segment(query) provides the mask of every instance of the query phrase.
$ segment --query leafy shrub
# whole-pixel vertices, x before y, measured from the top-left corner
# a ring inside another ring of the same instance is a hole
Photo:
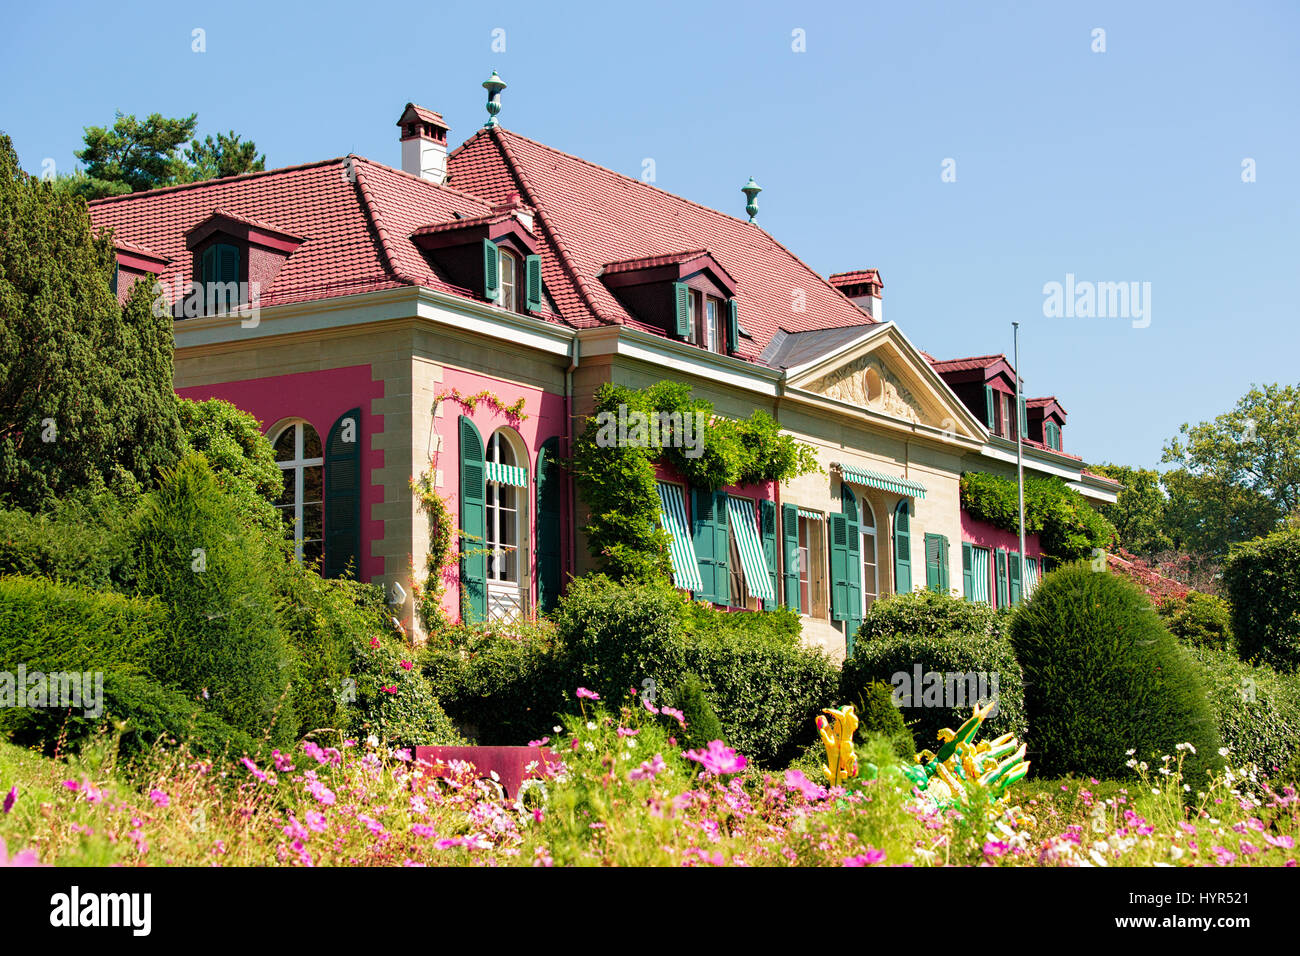
[[[0,577],[0,671],[15,672],[20,664],[29,672],[114,671],[149,674],[161,644],[166,640],[168,621],[166,609],[157,601],[95,591],[38,578]]]
[[[348,733],[364,738],[372,735],[388,745],[411,747],[422,745],[457,745],[464,741],[439,703],[429,681],[415,665],[412,653],[392,639],[375,634],[368,638],[353,636],[350,647],[352,684],[347,684],[342,694],[343,702],[348,704]]]
[[[114,584],[126,550],[124,528],[133,502],[106,493],[86,500],[62,499],[43,512],[33,513],[18,509],[0,509],[0,575],[42,576],[95,588],[109,588]]]
[[[1217,650],[1235,651],[1235,642],[1231,626],[1231,608],[1228,602],[1216,596],[1190,591],[1182,600],[1174,598],[1162,601],[1157,605],[1157,610],[1169,629],[1180,642],[1189,647],[1205,647]]]
[[[118,755],[129,761],[142,755],[160,742],[185,742],[193,751],[217,758],[232,758],[258,752],[257,744],[250,736],[233,728],[178,691],[143,676],[109,671],[102,676],[102,714],[88,717],[84,708],[58,709],[19,708],[4,717],[3,726],[14,743],[24,746],[38,747],[47,754],[78,752],[99,730],[110,728],[116,732]]]
[[[859,719],[859,731],[862,738],[877,734],[885,737],[893,742],[896,751],[900,757],[911,759],[916,751],[916,743],[911,730],[907,727],[900,710],[893,702],[893,690],[889,684],[879,681],[871,681],[866,684],[855,702],[855,709]]]
[[[1232,625],[1243,659],[1261,659],[1282,671],[1293,672],[1300,668],[1300,529],[1290,528],[1233,547],[1223,569],[1224,586],[1232,605]]]
[[[1039,773],[1051,776],[1074,774],[1116,778],[1126,775],[1127,749],[1136,749],[1138,761],[1175,753],[1176,743],[1192,743],[1197,751],[1184,767],[1193,788],[1218,761],[1219,737],[1202,670],[1175,641],[1144,594],[1127,578],[1091,571],[1087,564],[1077,563],[1049,573],[1011,621],[1011,642],[1024,673],[1025,699],[1031,731],[1030,754]]]
[[[1253,666],[1242,661],[1233,652],[1209,647],[1197,647],[1190,652],[1204,667],[1223,742],[1232,750],[1234,763],[1254,762],[1272,780],[1300,757],[1300,677],[1279,674],[1267,665]]]
[[[692,673],[687,673],[680,684],[671,692],[674,706],[682,712],[687,727],[681,735],[683,744],[690,749],[705,748],[714,740],[725,740],[723,728],[714,710],[705,696],[702,684],[698,676]]]
[[[1094,548],[1108,548],[1117,536],[1114,527],[1084,499],[1082,495],[1055,477],[1027,475],[1024,483],[1026,532],[1037,533],[1044,551],[1060,560],[1068,560],[1086,556]],[[1017,531],[1019,527],[1019,495],[1017,484],[1013,479],[983,472],[966,472],[960,478],[961,505],[975,517],[1007,531]]]
[[[424,653],[423,666],[451,715],[481,743],[518,744],[548,735],[576,686],[587,686],[612,703],[653,688],[667,700],[690,672],[699,676],[705,698],[718,716],[726,742],[752,759],[769,765],[790,758],[813,733],[812,718],[832,702],[837,681],[834,667],[822,653],[801,646],[789,614],[726,613],[689,602],[666,584],[618,584],[599,574],[574,580],[554,615],[555,627],[515,636],[500,634],[481,639],[458,638],[459,647],[436,647]]]
[[[212,712],[233,726],[256,736],[273,727],[272,741],[284,745],[296,736],[297,724],[288,695],[297,664],[293,650],[279,626],[274,582],[279,561],[260,536],[246,532],[236,504],[219,486],[205,458],[190,454],[173,470],[165,472],[159,487],[146,497],[135,524],[133,542],[137,558],[136,585],[140,593],[156,596],[171,609],[170,639],[160,645],[157,671],[164,681],[190,695],[206,694]]]
[[[944,728],[955,729],[970,716],[979,696],[997,700],[997,707],[985,722],[985,735],[992,737],[1011,732],[1023,739],[1027,734],[1022,671],[1007,640],[996,636],[916,637],[897,635],[858,645],[841,672],[840,697],[851,702],[864,697],[868,687],[877,682],[892,686],[891,703],[900,708],[903,721],[911,727],[917,747],[936,750],[938,731]]]
[[[857,642],[863,642],[892,637],[944,637],[1000,634],[1004,619],[997,610],[982,602],[971,602],[959,597],[926,590],[918,590],[910,593],[883,596],[870,606],[857,633]]]
[[[181,399],[176,404],[187,452],[202,454],[209,463],[220,487],[234,499],[243,519],[283,540],[282,513],[272,504],[282,489],[283,474],[276,462],[273,448],[255,417],[226,401],[215,399],[199,402]]]

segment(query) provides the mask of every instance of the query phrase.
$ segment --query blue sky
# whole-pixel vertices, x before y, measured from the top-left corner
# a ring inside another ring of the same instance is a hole
[[[443,112],[455,146],[484,121],[482,81],[495,68],[505,80],[503,126],[635,177],[652,158],[659,187],[742,216],[742,186],[751,174],[762,186],[760,223],[820,273],[873,266],[884,276],[885,313],[920,347],[943,358],[1011,350],[1011,320],[1022,322],[1021,365],[1029,395],[1056,394],[1070,414],[1064,447],[1088,458],[1153,466],[1180,423],[1225,413],[1253,383],[1300,381],[1300,7],[1293,3],[745,4],[487,4],[224,3],[189,12],[176,3],[71,4],[13,7],[0,40],[0,82],[8,93],[0,121],[30,172],[48,158],[69,170],[84,126],[109,124],[115,111],[199,116],[199,135],[232,129],[256,141],[272,168],[356,152],[398,166],[395,120],[408,99]],[[1043,286],[1069,274],[1079,281],[1150,283],[1150,326],[1135,329],[1130,318],[1045,318]],[[193,29],[205,30],[206,53],[192,52]],[[1242,182],[1244,159],[1254,159],[1256,182]],[[955,160],[956,181],[941,180],[946,159]],[[1093,52],[1097,28],[1105,30],[1105,52]],[[504,30],[505,51],[493,51],[496,29]]]

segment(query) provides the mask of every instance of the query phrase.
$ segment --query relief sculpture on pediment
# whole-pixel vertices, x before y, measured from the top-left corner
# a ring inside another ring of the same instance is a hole
[[[920,404],[902,382],[874,355],[867,355],[810,384],[809,389],[830,398],[867,408],[880,413],[912,422],[921,422]]]

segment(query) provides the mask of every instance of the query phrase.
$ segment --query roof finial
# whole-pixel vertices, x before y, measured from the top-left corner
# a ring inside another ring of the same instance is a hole
[[[750,218],[749,223],[755,223],[758,210],[758,205],[756,199],[757,195],[762,191],[751,175],[747,184],[742,188],[742,192],[747,196],[747,202],[745,209]]]
[[[481,84],[489,92],[486,107],[489,117],[484,128],[490,128],[498,125],[497,116],[501,108],[501,91],[507,88],[507,84],[499,77],[497,71],[493,70],[491,76]]]

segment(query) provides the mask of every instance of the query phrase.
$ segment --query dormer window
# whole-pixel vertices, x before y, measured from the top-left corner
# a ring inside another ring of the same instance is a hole
[[[1049,449],[1061,451],[1061,430],[1060,426],[1053,422],[1047,422],[1044,427],[1045,437],[1045,443]]]
[[[688,252],[636,258],[607,264],[602,271],[601,278],[624,306],[648,324],[657,326],[670,336],[716,353],[734,355],[739,352],[740,334],[735,282],[706,249]]]
[[[504,309],[514,312],[523,311],[519,308],[518,279],[521,271],[518,255],[502,247],[498,249],[500,273],[500,294],[498,304]]]

